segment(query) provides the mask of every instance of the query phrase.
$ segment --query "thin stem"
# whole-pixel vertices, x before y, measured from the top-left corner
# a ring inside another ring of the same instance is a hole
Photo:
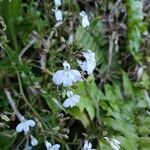
[[[18,110],[14,101],[9,91],[5,89],[5,93],[10,104],[17,117],[20,121],[21,122],[25,120],[24,118]]]

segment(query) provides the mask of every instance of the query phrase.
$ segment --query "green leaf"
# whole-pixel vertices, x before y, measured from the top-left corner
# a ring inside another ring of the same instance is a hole
[[[122,76],[124,90],[125,92],[125,94],[132,96],[134,95],[133,90],[132,84],[131,83],[126,73],[124,71],[123,74],[123,78]]]
[[[11,149],[11,147],[15,141],[17,137],[17,135],[12,133],[14,133],[14,131],[11,132],[10,129],[9,131],[5,131],[0,133],[0,150],[7,150]]]
[[[79,112],[81,111],[77,108],[73,108],[69,110],[70,114],[76,118],[76,119],[81,121],[84,126],[86,127],[90,124],[89,120],[87,116],[84,112]]]

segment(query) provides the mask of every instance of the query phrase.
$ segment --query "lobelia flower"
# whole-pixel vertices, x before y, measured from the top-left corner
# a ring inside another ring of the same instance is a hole
[[[61,0],[54,0],[55,6],[57,9],[60,5],[61,7]]]
[[[64,68],[65,69],[57,71],[53,76],[53,82],[57,85],[59,85],[64,84],[62,85],[66,87],[68,86],[72,86],[72,84],[77,82],[78,81],[82,81],[82,77],[79,71],[77,70],[71,70],[69,62],[68,64],[67,61],[63,61],[65,62],[63,64]]]
[[[17,125],[16,130],[16,131],[20,133],[20,132],[24,131],[25,134],[29,132],[30,127],[34,127],[35,125],[35,121],[33,120],[26,120],[22,122]]]
[[[82,27],[85,28],[89,26],[90,24],[87,14],[83,11],[81,11],[79,15],[82,17]]]
[[[74,95],[72,91],[68,91],[67,89],[67,93],[66,93],[68,97],[64,102],[63,105],[65,108],[71,107],[71,108],[75,106],[76,106],[76,105],[79,101],[80,100],[80,96],[78,95]]]
[[[31,141],[31,145],[33,146],[37,146],[38,145],[38,141],[37,140],[34,136],[30,135]]]
[[[60,146],[59,144],[55,144],[53,145],[49,142],[47,140],[45,141],[45,145],[47,149],[48,150],[59,150]]]
[[[89,141],[85,140],[83,148],[83,150],[93,150],[95,149],[92,149],[92,145]]]
[[[95,68],[96,68],[96,64],[95,53],[90,50],[85,51],[87,52],[82,52],[83,55],[85,59],[85,61],[83,61],[77,60],[77,62],[83,71],[87,71],[88,76],[89,75],[92,74]]]
[[[113,138],[114,139],[112,139],[105,137],[103,138],[106,139],[106,140],[111,146],[113,150],[120,150],[120,143],[121,145],[120,141],[117,140]]]

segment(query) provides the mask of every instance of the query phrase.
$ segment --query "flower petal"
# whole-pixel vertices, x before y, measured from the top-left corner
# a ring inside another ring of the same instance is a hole
[[[52,146],[53,148],[53,150],[59,150],[60,146],[59,144],[56,144]]]
[[[65,71],[65,73],[63,79],[63,86],[67,87],[68,86],[72,86],[74,79],[74,75],[70,72],[72,71]]]
[[[62,6],[61,5],[61,0],[54,0],[55,6],[56,7]]]
[[[47,150],[51,150],[52,144],[46,140],[45,143],[45,147],[46,145]]]
[[[27,120],[26,123],[28,126],[34,127],[35,125],[35,121],[31,120]]]
[[[21,132],[23,131],[23,127],[22,123],[19,123],[16,128],[16,131],[20,133]]]
[[[57,71],[53,76],[53,79],[52,79],[55,84],[58,85],[62,84],[63,82],[64,75],[64,71],[62,70]]]
[[[57,9],[55,11],[55,17],[57,21],[62,21],[63,19],[62,15],[62,11]]]
[[[37,140],[34,136],[30,135],[31,141],[31,145],[33,146],[37,146],[38,145],[38,141]]]
[[[71,72],[74,76],[73,83],[74,81],[74,83],[78,81],[82,81],[82,79],[83,81],[82,76],[78,70],[71,70]]]
[[[80,96],[78,95],[74,95],[68,98],[64,101],[63,106],[66,108],[71,107],[71,108],[75,106],[77,106],[75,105],[79,102]]]

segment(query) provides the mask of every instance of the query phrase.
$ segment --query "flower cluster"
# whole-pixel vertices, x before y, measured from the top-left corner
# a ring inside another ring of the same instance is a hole
[[[62,21],[63,19],[62,11],[58,8],[60,7],[62,3],[61,4],[61,0],[54,0],[55,8],[53,11],[54,11],[55,15],[56,22],[57,21]],[[81,11],[79,14],[82,18],[82,27],[84,28],[89,27],[90,23],[87,15],[85,11]]]
[[[61,70],[55,71],[57,72],[53,74],[53,78],[52,79],[55,84],[59,86],[59,85],[63,85],[66,89],[79,81],[83,81],[83,78],[81,74],[78,70],[74,69],[71,69],[71,68],[70,64],[66,61],[64,61],[63,64],[63,69]],[[96,66],[96,64],[95,53],[90,50],[89,50],[82,52],[83,56],[85,59],[85,61],[83,61],[77,60],[78,65],[79,65],[82,70],[82,71],[86,71],[88,75],[92,74]],[[63,107],[66,108],[70,107],[71,108],[75,106],[79,103],[80,99],[80,96],[73,93],[72,91],[68,90],[66,92],[67,97],[63,103]],[[16,130],[19,133],[23,131],[25,135],[27,135],[32,127],[34,127],[36,124],[34,120],[26,120],[23,116],[23,118],[19,124],[17,125]],[[53,10],[55,14],[55,17],[56,21],[62,22],[63,18],[62,12],[60,9],[60,7],[62,4],[61,0],[54,0],[55,8]],[[82,27],[85,28],[89,27],[90,23],[87,14],[83,11],[82,11],[78,14],[81,16],[82,20]],[[44,142],[47,150],[58,150],[60,149],[60,145],[58,144],[52,144],[46,140]],[[34,136],[30,134],[29,136],[30,138],[30,144],[31,146],[27,145],[26,145],[25,149],[32,149],[32,146],[38,146],[38,141]],[[86,140],[82,149],[85,150],[92,150],[92,144],[89,142],[87,141]]]
[[[55,74],[54,72],[53,78],[53,82],[57,85],[61,85],[61,83],[64,87],[68,87],[71,86],[75,83],[79,81],[83,81],[83,80],[82,76],[78,70],[72,69],[71,70],[70,64],[66,61],[64,61],[63,64],[64,69],[62,70],[58,70]],[[96,66],[96,64],[95,53],[90,50],[86,50],[88,51],[82,52],[82,53],[85,59],[85,61],[83,61],[77,60],[78,63],[82,70],[87,72],[88,75],[92,74]],[[66,93],[68,98],[64,101],[63,105],[65,108],[72,107],[76,106],[76,105],[79,101],[80,100],[80,96],[78,95],[74,95],[72,91],[67,91],[67,93]]]

